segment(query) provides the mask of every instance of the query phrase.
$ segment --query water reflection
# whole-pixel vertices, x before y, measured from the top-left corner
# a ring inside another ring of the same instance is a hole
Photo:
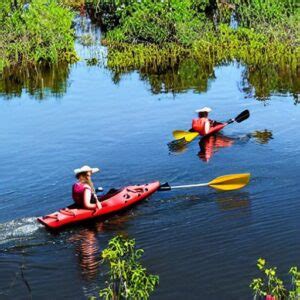
[[[151,89],[152,93],[156,94],[161,93],[169,93],[167,92],[177,93],[184,92],[192,88],[196,92],[206,92],[208,88],[209,81],[215,79],[214,66],[211,64],[200,63],[192,59],[187,59],[178,62],[173,67],[167,66],[162,66],[156,70],[150,70],[152,68],[142,69],[140,75],[141,79],[149,82]]]
[[[190,90],[200,93],[208,91],[209,81],[216,79],[214,68],[218,66],[224,66],[235,61],[221,64],[217,62],[213,64],[210,62],[201,61],[191,58],[180,59],[176,58],[175,62],[172,61],[167,64],[160,64],[154,63],[142,68],[138,69],[141,79],[149,83],[151,91],[155,94],[162,93],[181,93]],[[281,66],[281,65],[262,64],[252,65],[243,64],[244,71],[242,72],[241,87],[241,91],[248,97],[252,97],[258,100],[267,100],[271,95],[278,94],[292,94],[295,100],[295,104],[299,103],[300,83],[300,67],[295,67],[295,64]],[[115,83],[119,83],[123,75],[132,71],[132,68],[118,68],[118,70],[112,70],[112,78]]]
[[[75,249],[76,255],[78,259],[79,265],[81,269],[81,273],[84,279],[88,281],[96,278],[98,272],[98,268],[100,263],[100,246],[97,239],[97,234],[103,231],[103,223],[98,223],[92,228],[85,228],[76,233],[69,238],[69,242],[75,243]]]
[[[237,191],[237,192],[226,194],[221,193],[216,195],[216,201],[220,210],[224,211],[228,211],[238,209],[242,209],[247,208],[250,206],[249,193],[245,192],[241,192]]]
[[[259,144],[267,144],[273,137],[272,131],[266,129],[261,131],[256,131],[251,134],[252,138],[253,136]]]
[[[209,162],[212,157],[219,149],[224,148],[230,147],[234,144],[235,140],[236,139],[232,138],[222,135],[211,135],[213,136],[204,137],[200,139],[199,144],[200,150],[198,154],[199,158],[203,161],[205,162]]]
[[[181,59],[177,58],[168,60],[168,63],[162,63],[158,64],[156,63],[145,66],[139,69],[140,79],[149,83],[151,92],[154,94],[165,93],[181,93],[192,89],[196,92],[206,92],[208,89],[209,81],[216,78],[214,71],[215,66],[210,63],[203,63],[199,62],[194,59]],[[121,68],[116,69],[111,69],[111,74],[113,82],[117,85],[122,79],[123,75],[130,73],[133,69]]]
[[[276,94],[284,94],[288,93],[292,94],[296,104],[298,104],[300,100],[299,98],[300,88],[300,66],[286,65],[278,65],[264,64],[262,65],[255,65],[246,66],[244,71],[242,75],[242,89],[248,97],[254,97],[259,100],[267,100],[271,95]]]
[[[264,130],[257,130],[252,133],[239,136],[226,136],[222,134],[217,134],[201,138],[199,141],[199,151],[197,155],[202,162],[208,163],[212,158],[220,149],[232,147],[235,143],[240,145],[248,142],[250,138],[254,138],[257,143],[262,144],[266,144],[273,139],[272,131],[266,129]],[[182,154],[187,151],[189,143],[184,140],[186,139],[181,139],[179,140],[175,140],[168,143],[168,147],[171,154]]]
[[[170,153],[176,154],[180,154],[184,153],[188,149],[188,145],[189,143],[183,138],[184,139],[174,140],[172,141],[167,144],[169,149]]]
[[[86,227],[76,232],[68,238],[68,241],[75,245],[75,251],[81,271],[81,275],[86,281],[90,281],[95,280],[99,272],[99,266],[101,262],[100,255],[102,250],[100,245],[98,236],[106,232],[110,231],[114,231],[114,233],[119,234],[126,237],[128,235],[124,228],[125,223],[133,217],[128,212],[123,214],[125,215],[116,216],[113,218],[104,222],[92,222],[90,226],[86,226]]]
[[[210,82],[216,78],[214,70],[218,63],[214,64],[190,58],[177,59],[174,61],[168,61],[160,64],[156,62],[152,65],[148,65],[139,69],[140,79],[149,83],[150,89],[153,94],[166,93],[180,93],[192,90],[198,93],[207,92]],[[70,71],[70,65],[66,64],[60,64],[58,65],[40,65],[33,67],[22,67],[6,68],[0,76],[0,95],[6,98],[20,97],[24,89],[27,93],[35,98],[40,100],[50,96],[60,97],[66,93],[67,87],[67,82]],[[245,65],[240,85],[243,93],[248,97],[253,97],[259,100],[267,100],[272,94],[285,94],[289,93],[293,95],[296,105],[300,102],[299,96],[300,90],[300,67],[289,65],[282,66],[278,65],[262,64],[264,65]],[[84,37],[89,38],[93,41],[88,47],[80,46],[77,42],[77,51],[80,57],[85,58],[90,65],[98,64],[101,57],[105,57],[105,47],[99,47],[101,35],[100,29],[86,18],[78,18],[76,21],[76,33],[79,39]],[[112,81],[117,84],[122,80],[123,75],[134,70],[118,68],[118,70],[111,70]]]
[[[41,100],[48,96],[61,97],[66,93],[67,85],[67,81],[70,71],[70,67],[68,64],[50,65],[41,65],[33,67],[22,67],[6,68],[0,76],[0,96],[2,96],[6,99],[10,99],[14,97],[21,97],[24,90],[31,96],[32,96],[36,99]]]

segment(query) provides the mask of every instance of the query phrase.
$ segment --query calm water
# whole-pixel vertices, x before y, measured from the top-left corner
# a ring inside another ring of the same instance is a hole
[[[182,85],[177,89],[168,84],[176,81],[176,75],[148,76],[135,72],[121,76],[120,80],[107,69],[96,66],[88,66],[84,60],[62,71],[48,70],[49,78],[44,74],[44,89],[39,89],[41,78],[36,79],[36,83],[19,80],[19,86],[1,82],[0,119],[1,132],[0,166],[0,299],[17,299],[84,299],[97,293],[104,283],[106,270],[99,264],[99,254],[106,246],[109,239],[119,233],[135,238],[138,246],[145,249],[144,263],[152,273],[159,274],[160,284],[152,299],[251,299],[251,292],[248,286],[252,278],[258,275],[255,265],[257,258],[263,257],[279,268],[280,275],[285,275],[291,265],[300,265],[300,201],[300,164],[299,160],[300,142],[300,108],[297,104],[297,77],[289,90],[283,83],[270,89],[270,97],[265,101],[258,101],[255,94],[244,81],[246,68],[235,64],[217,67],[207,76],[198,69],[199,82],[195,80],[189,85],[179,78]],[[172,185],[205,182],[217,176],[237,172],[251,172],[252,180],[248,187],[239,191],[222,193],[206,188],[157,193],[136,207],[103,223],[99,222],[71,227],[55,234],[49,232],[36,222],[36,217],[53,211],[71,203],[70,191],[73,180],[73,169],[84,164],[101,167],[102,172],[95,176],[94,181],[107,189],[124,185],[149,182],[154,180],[167,181]],[[251,112],[250,119],[240,124],[234,124],[225,128],[221,137],[214,141],[214,152],[205,153],[207,146],[197,141],[176,152],[171,152],[166,144],[172,140],[171,132],[176,129],[188,129],[195,109],[202,106],[211,106],[214,110],[211,116],[218,120],[226,120],[248,108]],[[82,57],[88,57],[91,53],[77,45]]]

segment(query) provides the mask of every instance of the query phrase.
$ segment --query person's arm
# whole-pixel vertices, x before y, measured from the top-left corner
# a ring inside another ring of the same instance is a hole
[[[209,131],[211,126],[210,123],[210,122],[208,119],[205,123],[205,128],[204,128],[205,130],[205,134],[208,134]]]
[[[219,122],[209,119],[210,125],[212,127],[217,126],[215,125],[219,124]]]
[[[97,205],[93,203],[91,203],[92,193],[90,189],[86,188],[84,192],[84,207],[87,209],[93,209],[97,208]]]
[[[99,201],[97,201],[96,204],[97,208],[100,209],[102,208],[101,202]]]
[[[102,207],[102,205],[98,198],[96,194],[95,193],[96,203],[96,207],[99,209],[103,208]]]

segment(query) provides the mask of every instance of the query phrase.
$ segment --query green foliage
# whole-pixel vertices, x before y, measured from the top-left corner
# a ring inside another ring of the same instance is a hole
[[[107,248],[102,253],[103,261],[108,263],[110,268],[109,275],[109,281],[106,288],[102,289],[99,294],[100,297],[107,300],[112,299],[148,299],[151,292],[153,292],[159,281],[159,276],[148,274],[146,270],[139,261],[142,256],[144,251],[141,249],[135,249],[135,240],[123,238],[122,236],[117,236],[110,240]]]
[[[108,41],[108,67],[113,69],[122,68],[126,70],[146,68],[159,69],[159,65],[168,63],[172,66],[185,57],[189,57],[193,59],[215,65],[234,60],[250,65],[261,66],[269,64],[281,65],[286,64],[293,66],[293,68],[297,68],[297,62],[300,56],[299,47],[297,48],[292,44],[278,40],[271,39],[267,36],[261,33],[256,32],[252,29],[241,27],[234,29],[225,24],[221,24],[218,33],[210,30],[202,31],[202,38],[194,40],[192,44],[188,47],[175,43],[165,43],[161,46],[153,44],[133,44]]]
[[[250,65],[258,65],[271,64],[296,66],[300,57],[299,39],[300,23],[300,15],[293,0],[257,1],[237,0],[230,4],[224,1],[194,0],[183,0],[158,1],[150,0],[134,1],[116,0],[107,1],[101,0],[99,6],[100,10],[104,8],[103,3],[115,8],[108,12],[108,16],[115,9],[118,21],[109,26],[114,29],[107,32],[106,39],[102,42],[108,46],[108,66],[114,69],[119,68],[132,69],[149,68],[150,64],[154,68],[168,59],[171,65],[183,59],[182,55],[198,60],[203,60],[207,63],[217,64],[235,60]],[[223,10],[230,10],[230,15],[234,11],[239,21],[239,26],[233,29],[229,23],[214,23],[204,14],[208,10],[218,10],[220,15]]]
[[[292,267],[289,272],[291,276],[291,289],[288,291],[285,287],[282,280],[278,278],[276,273],[277,269],[276,267],[269,267],[268,269],[265,259],[259,258],[257,262],[257,266],[259,270],[263,273],[263,278],[257,278],[253,279],[250,285],[253,291],[255,296],[262,297],[269,295],[273,296],[277,299],[285,300],[284,299],[290,300],[294,300],[299,299],[300,295],[300,273],[296,267]]]
[[[59,5],[56,0],[33,0],[25,4],[25,1],[20,1],[2,0],[0,4],[0,73],[5,66],[20,64],[37,63],[41,61],[54,63],[60,61],[72,61],[76,60],[76,55],[74,49],[74,33],[71,27],[74,15],[67,9]],[[10,4],[15,3],[15,5]]]
[[[191,44],[195,37],[201,33],[205,25],[204,21],[205,17],[203,12],[198,12],[204,7],[202,1],[180,0],[159,1],[147,0],[141,1],[100,1],[99,3],[102,21],[106,28],[114,30],[109,31],[106,38],[112,41],[121,41],[131,43],[150,43],[161,44],[169,42],[178,42],[184,44]]]
[[[289,36],[289,32],[300,23],[295,20],[295,16],[299,18],[299,8],[297,9],[296,0],[270,0],[266,1],[256,0],[235,0],[230,3],[225,1],[209,0],[171,0],[165,1],[143,0],[139,1],[133,0],[90,0],[96,5],[101,17],[101,23],[108,31],[107,38],[112,41],[134,43],[149,43],[162,44],[166,42],[176,42],[185,45],[191,45],[193,41],[201,39],[203,35],[203,31],[214,31],[214,27],[218,25],[222,26],[222,22],[228,24],[233,13],[236,17],[240,27],[254,28],[256,32],[264,34],[280,32],[282,36]],[[219,20],[219,24],[213,24],[212,19],[206,15],[208,12]]]
[[[297,5],[295,0],[265,0],[267,1],[255,0],[248,1],[242,0],[235,0],[234,2],[236,5],[236,12],[241,26],[252,27],[260,23],[272,24],[276,24],[279,22],[284,22],[286,18],[290,15],[295,13]]]
[[[266,262],[263,258],[259,258],[257,262],[257,266],[259,270],[263,273],[264,277],[262,278],[255,278],[250,285],[250,286],[253,290],[255,295],[258,296],[262,296],[271,295],[277,297],[278,299],[282,299],[286,296],[287,292],[283,284],[283,281],[277,277],[276,272],[277,268],[276,267],[272,268],[267,268],[266,266]]]
[[[83,7],[84,7],[85,3],[85,0],[59,0],[64,6],[69,7],[73,9],[77,9],[77,10]]]
[[[289,269],[289,274],[291,275],[292,287],[290,291],[289,292],[289,299],[299,299],[300,295],[300,272],[297,267],[291,267],[290,271]]]

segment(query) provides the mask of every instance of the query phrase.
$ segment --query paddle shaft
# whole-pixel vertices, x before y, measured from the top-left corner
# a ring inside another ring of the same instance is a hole
[[[203,183],[199,184],[195,184],[185,185],[175,186],[171,186],[172,191],[174,189],[182,189],[187,188],[198,187],[207,186],[210,184],[208,183]]]

